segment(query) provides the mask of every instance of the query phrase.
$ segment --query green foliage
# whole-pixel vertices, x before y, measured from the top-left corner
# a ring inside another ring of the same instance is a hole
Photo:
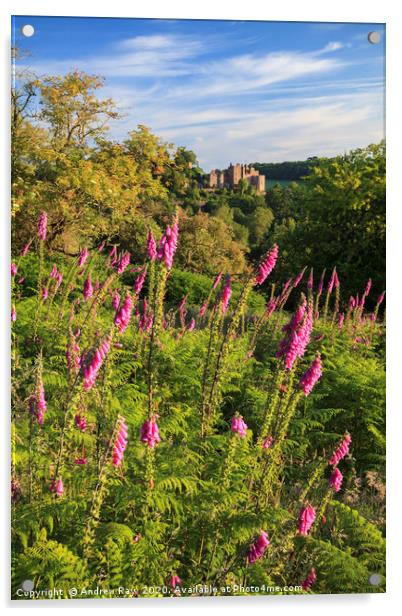
[[[276,241],[285,247],[283,267],[283,276],[289,275],[293,271],[306,265],[314,268],[315,272],[320,272],[326,267],[328,271],[336,266],[347,295],[358,289],[364,290],[367,279],[371,276],[377,296],[384,288],[385,256],[385,142],[368,146],[329,160],[319,160],[309,176],[304,180],[303,187],[299,189],[304,195],[299,207],[289,214],[297,221],[294,229],[278,228],[274,234]]]

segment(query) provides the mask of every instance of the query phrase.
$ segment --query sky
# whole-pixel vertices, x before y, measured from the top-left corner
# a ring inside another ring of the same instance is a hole
[[[105,85],[100,95],[115,100],[123,118],[110,123],[110,138],[121,140],[139,124],[144,124],[165,141],[194,150],[202,169],[225,168],[229,163],[276,162],[304,159],[311,156],[333,156],[384,139],[385,35],[385,25],[335,23],[146,19],[16,16],[13,20],[13,43],[30,55],[19,61],[40,75],[64,74],[76,69],[105,77]],[[31,38],[23,37],[20,27],[30,23],[36,30]],[[378,32],[381,38],[378,44],[369,44],[367,36],[370,31]]]

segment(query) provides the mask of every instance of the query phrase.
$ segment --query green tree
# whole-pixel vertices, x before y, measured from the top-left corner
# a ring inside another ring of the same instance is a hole
[[[385,143],[381,142],[329,160],[321,160],[306,179],[299,203],[300,207],[295,227],[284,233],[282,229],[276,229],[276,240],[286,247],[288,259],[288,267],[282,272],[286,275],[305,265],[314,267],[315,272],[337,266],[343,289],[348,293],[363,287],[370,276],[377,292],[384,288],[385,262]]]

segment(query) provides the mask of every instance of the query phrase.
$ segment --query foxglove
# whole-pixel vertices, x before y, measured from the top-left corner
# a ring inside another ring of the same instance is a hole
[[[253,564],[257,560],[261,559],[270,543],[268,539],[268,535],[265,531],[261,531],[261,533],[255,542],[250,548],[248,555],[248,560],[249,564]]]
[[[275,267],[277,261],[279,249],[276,243],[267,253],[263,261],[259,266],[257,274],[255,280],[254,285],[261,285],[266,279]]]
[[[343,439],[337,448],[333,453],[328,463],[334,466],[338,464],[340,460],[341,460],[346,456],[349,451],[349,447],[352,440],[350,434],[346,433]]]
[[[108,335],[94,352],[87,355],[81,358],[81,370],[83,377],[83,383],[84,389],[89,390],[92,388],[95,383],[98,373],[110,349],[110,347],[112,336]]]
[[[133,301],[131,295],[127,293],[123,304],[119,308],[115,316],[114,322],[117,327],[122,334],[125,331],[129,323],[133,306]]]
[[[300,510],[299,517],[299,521],[298,530],[299,534],[304,536],[308,535],[308,533],[315,520],[316,516],[315,509],[311,505],[307,505]]]
[[[160,442],[161,440],[159,433],[158,425],[157,425],[155,417],[151,417],[145,421],[141,427],[140,434],[140,439],[143,443],[147,443],[150,449],[154,448],[155,444]]]
[[[85,300],[87,300],[93,296],[93,294],[94,290],[92,284],[91,275],[90,273],[84,282],[83,289],[83,295]]]
[[[48,219],[46,211],[42,211],[39,217],[38,226],[38,236],[41,241],[45,241],[46,239],[47,227],[47,223]]]
[[[244,421],[242,416],[241,415],[237,415],[232,418],[231,425],[231,431],[239,434],[240,438],[244,438],[246,435],[248,427],[246,423]]]
[[[317,577],[316,572],[314,568],[312,568],[309,573],[305,579],[302,583],[302,587],[305,591],[310,589],[316,581]]]
[[[120,466],[124,456],[124,452],[126,448],[127,444],[128,429],[126,424],[124,418],[120,418],[117,433],[116,439],[114,443],[112,458],[112,464],[117,467]]]
[[[151,230],[148,231],[147,242],[147,254],[150,261],[155,261],[157,255],[156,242]]]
[[[322,367],[320,354],[318,353],[312,364],[302,376],[300,379],[300,384],[306,397],[309,395],[317,382],[320,378],[322,373]]]
[[[330,487],[334,489],[335,493],[339,491],[341,487],[343,479],[343,476],[340,470],[336,467],[330,477],[329,482]]]
[[[231,277],[228,277],[224,286],[222,290],[221,301],[221,311],[223,315],[227,310],[228,306],[232,293],[230,278]]]

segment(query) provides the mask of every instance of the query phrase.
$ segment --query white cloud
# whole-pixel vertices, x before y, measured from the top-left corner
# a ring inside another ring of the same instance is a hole
[[[345,44],[342,43],[338,41],[334,41],[336,42],[329,42],[321,51],[321,53],[324,53],[336,51],[345,47]]]
[[[168,36],[154,35],[136,37],[119,41],[106,55],[97,55],[84,58],[75,58],[50,61],[43,63],[33,61],[31,67],[40,74],[62,74],[77,69],[111,78],[147,77],[151,78],[174,77],[192,74],[195,70],[191,61],[202,49],[201,42],[185,35]]]
[[[167,141],[194,149],[205,168],[226,166],[230,160],[246,162],[304,158],[310,155],[331,155],[378,140],[383,136],[383,88],[380,77],[342,79],[346,61],[335,57],[321,57],[348,45],[333,40],[322,48],[312,52],[241,53],[211,61],[206,54],[216,41],[200,40],[190,35],[159,35],[139,36],[120,41],[108,54],[82,59],[45,63],[42,72],[59,74],[76,68],[108,77],[101,95],[115,99],[125,117],[112,124],[112,136],[121,139],[139,124],[145,124]]]
[[[157,132],[167,141],[185,145],[195,150],[202,165],[207,169],[226,166],[231,160],[244,162],[289,160],[314,155],[331,155],[380,140],[383,136],[383,122],[381,114],[382,98],[379,92],[357,92],[349,95],[341,95],[298,100],[289,109],[284,103],[250,110],[245,113],[232,107],[221,109],[219,115],[226,117],[226,122],[219,124],[199,124],[197,112],[187,118],[194,123],[170,127],[164,123],[173,110],[165,109],[165,115],[153,116],[159,126]],[[177,107],[176,115],[179,119],[184,110]],[[213,110],[210,110],[210,117],[215,118]],[[204,110],[204,118],[208,116],[208,110]]]

